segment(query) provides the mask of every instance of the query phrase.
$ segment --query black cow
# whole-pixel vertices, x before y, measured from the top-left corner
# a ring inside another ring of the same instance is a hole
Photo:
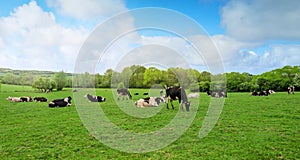
[[[139,95],[139,93],[134,93],[134,95]]]
[[[131,101],[132,97],[128,89],[126,88],[120,88],[118,90],[117,88],[118,98],[119,101],[121,96],[126,96],[128,100],[128,96]]]
[[[47,99],[44,97],[36,97],[35,96],[34,101],[41,102],[47,102]]]
[[[90,102],[105,102],[106,99],[104,97],[100,96],[93,96],[89,94],[87,94],[83,97],[87,98]]]
[[[69,97],[62,99],[56,99],[52,101],[49,103],[49,107],[53,108],[56,107],[62,107],[71,106],[71,99],[72,99],[69,95]]]
[[[166,94],[166,98],[167,96],[168,101],[166,101],[167,110],[168,108],[169,110],[168,104],[169,100],[172,106],[172,109],[174,109],[173,100],[177,100],[178,98],[180,105],[180,109],[183,110],[183,104],[185,104],[186,110],[187,111],[189,111],[190,103],[187,98],[185,90],[181,87],[169,87],[165,86]]]
[[[144,95],[148,95],[150,93],[146,92],[144,93],[142,94]]]

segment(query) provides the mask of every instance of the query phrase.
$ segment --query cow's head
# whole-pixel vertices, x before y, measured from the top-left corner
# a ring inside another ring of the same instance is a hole
[[[190,102],[185,102],[186,111],[189,111],[190,106]]]

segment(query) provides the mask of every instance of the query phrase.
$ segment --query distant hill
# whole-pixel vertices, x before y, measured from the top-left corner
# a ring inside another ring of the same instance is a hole
[[[50,77],[56,73],[58,72],[51,71],[47,71],[31,70],[15,70],[7,68],[0,68],[0,78],[1,80],[3,76],[8,73],[12,73],[12,74],[17,76],[22,75],[29,74],[29,73],[34,76],[36,75],[37,76],[41,76]],[[68,77],[71,77],[72,75],[72,73],[66,73]]]

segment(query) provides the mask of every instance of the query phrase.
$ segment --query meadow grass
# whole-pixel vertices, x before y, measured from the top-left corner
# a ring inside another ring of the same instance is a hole
[[[181,137],[166,147],[158,150],[147,153],[127,153],[112,149],[97,140],[83,125],[73,103],[72,107],[58,108],[48,108],[48,103],[29,102],[15,103],[10,102],[4,99],[9,96],[44,96],[49,100],[59,98],[63,98],[69,96],[73,96],[72,89],[65,89],[60,92],[53,92],[48,94],[35,91],[29,87],[2,85],[2,90],[0,93],[0,113],[1,117],[0,122],[0,137],[1,141],[0,152],[0,159],[300,159],[299,149],[300,139],[300,131],[299,126],[300,114],[300,93],[296,92],[293,96],[286,93],[279,93],[266,97],[253,97],[246,93],[229,93],[220,117],[216,125],[206,137],[199,139],[199,131],[208,108],[211,98],[202,92],[198,110],[192,108],[191,112],[196,111],[196,116],[191,125],[184,133]],[[175,106],[175,110],[167,110],[163,104],[159,106],[162,107],[154,116],[146,118],[138,118],[128,115],[121,110],[116,103],[112,93],[111,89],[96,89],[97,94],[106,97],[107,101],[99,104],[107,117],[115,124],[121,128],[133,132],[142,132],[146,133],[162,128],[172,120],[178,111],[178,102],[174,102]],[[134,107],[131,101],[125,101],[120,102],[126,107]],[[131,89],[131,93],[137,92],[142,93],[149,91],[146,89]],[[140,95],[132,97],[135,100],[144,96]],[[193,104],[197,103],[195,99],[191,103]],[[166,137],[170,135],[162,135]]]

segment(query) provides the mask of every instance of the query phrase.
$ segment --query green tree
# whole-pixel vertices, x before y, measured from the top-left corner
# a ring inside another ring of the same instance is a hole
[[[155,84],[160,84],[162,81],[163,83],[161,71],[158,69],[154,67],[150,67],[147,69],[146,70],[144,74],[144,81],[143,83],[145,87],[150,87]]]
[[[35,82],[34,80],[32,87],[39,90],[39,91],[43,92],[50,91],[48,90],[52,91],[55,87],[56,89],[56,82],[53,80],[49,78],[47,78],[39,77]]]
[[[8,84],[16,84],[16,80],[17,78],[14,74],[10,73],[6,73],[8,74],[5,74],[2,80],[3,80],[3,83]]]
[[[61,91],[65,86],[67,82],[67,76],[65,72],[61,71],[59,72],[54,74],[53,80],[56,82],[57,87],[57,91]]]

